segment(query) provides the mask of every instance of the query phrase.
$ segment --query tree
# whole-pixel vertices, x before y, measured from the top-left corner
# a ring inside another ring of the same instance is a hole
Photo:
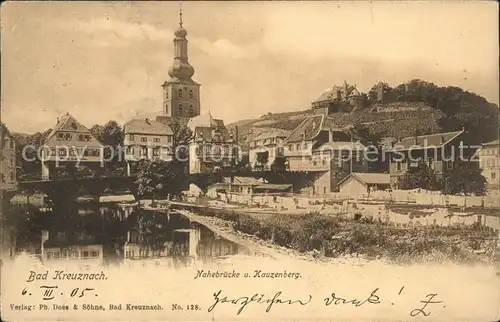
[[[438,181],[436,176],[435,171],[428,167],[425,162],[422,161],[418,163],[417,167],[411,167],[401,180],[399,182],[399,188],[404,190],[419,189],[434,190],[438,190],[440,185]]]
[[[52,131],[52,129],[49,129],[43,132],[37,132],[31,135],[13,134],[13,137],[16,143],[16,165],[19,167],[18,172],[18,176],[19,178],[24,175],[41,175],[41,161],[38,157],[39,150],[43,145]],[[24,155],[22,154],[24,149]]]
[[[486,180],[475,162],[457,162],[453,170],[444,177],[444,186],[442,192],[445,194],[460,194],[462,193],[468,195],[484,195],[486,192]]]
[[[122,127],[118,125],[116,121],[110,120],[103,126],[95,124],[89,131],[106,147],[104,150],[104,156],[105,160],[109,160],[106,164],[106,169],[115,169],[119,168],[123,166],[123,157],[121,148],[124,142],[124,133]]]
[[[138,185],[138,194],[145,197],[150,196],[153,204],[154,203],[156,196],[163,193],[168,183],[167,174],[168,169],[166,161],[159,159],[153,160],[141,160],[139,166],[139,172],[137,176],[136,182]]]

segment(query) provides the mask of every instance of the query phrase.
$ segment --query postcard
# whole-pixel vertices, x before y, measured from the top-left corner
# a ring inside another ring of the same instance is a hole
[[[0,162],[1,245],[0,296],[2,321],[499,321],[500,317],[500,191],[498,3],[482,1],[440,2],[401,1],[235,2],[87,2],[34,2],[8,1],[2,4]]]

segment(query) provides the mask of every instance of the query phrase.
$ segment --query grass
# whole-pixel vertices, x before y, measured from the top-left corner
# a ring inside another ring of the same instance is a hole
[[[206,208],[199,214],[210,217],[215,217],[232,222],[234,229],[300,252],[313,252],[328,257],[335,257],[351,254],[361,255],[370,259],[383,258],[396,262],[449,261],[458,262],[490,262],[496,259],[498,254],[496,243],[497,237],[492,229],[481,227],[441,227],[437,226],[423,227],[399,227],[375,221],[365,220],[352,220],[338,216],[329,216],[317,213],[292,216],[277,214],[269,217],[257,218],[250,215],[229,210],[224,210]]]

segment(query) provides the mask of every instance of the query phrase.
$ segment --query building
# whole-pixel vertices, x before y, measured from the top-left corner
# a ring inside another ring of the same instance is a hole
[[[228,131],[224,124],[223,120],[213,118],[209,110],[208,113],[197,116],[189,120],[187,125],[193,134],[193,139],[189,147],[189,173],[207,173],[220,170],[225,167],[229,167],[237,164],[239,160],[239,148],[233,133]]]
[[[263,184],[253,187],[253,192],[257,194],[273,194],[292,193],[293,191],[293,186],[290,184],[277,184],[265,183],[267,184]]]
[[[7,128],[3,123],[0,123],[0,136],[1,144],[0,148],[1,152],[0,157],[0,192],[8,191],[12,191],[16,190],[17,186],[16,167],[16,144],[14,139]]]
[[[77,175],[80,169],[84,175],[96,173],[103,167],[103,144],[84,126],[68,113],[57,119],[57,123],[47,138],[43,146],[41,155],[42,173],[42,180],[54,179],[61,176],[68,176]],[[84,170],[90,168],[90,172]]]
[[[348,196],[367,195],[374,191],[386,190],[390,188],[390,174],[374,173],[356,173],[354,172],[349,175],[340,181],[339,184],[340,194],[344,196]]]
[[[482,144],[479,154],[479,165],[482,170],[482,175],[486,178],[487,182],[487,188],[492,190],[499,189],[500,185],[500,155],[499,151],[500,149],[500,145],[499,140],[496,140]]]
[[[362,107],[364,97],[355,85],[349,85],[345,80],[343,86],[334,86],[325,90],[316,100],[312,102],[311,107],[315,113],[326,115],[341,112],[349,112],[355,109]]]
[[[324,115],[315,115],[305,119],[301,124],[294,129],[285,141],[284,153],[286,158],[287,170],[294,172],[300,172],[315,173],[309,188],[311,194],[324,194],[336,191],[338,190],[338,182],[349,173],[354,172],[367,172],[368,166],[365,156],[366,147],[359,142],[353,141],[351,136],[347,129],[340,129],[333,127],[331,119]]]
[[[387,151],[389,160],[389,169],[391,181],[391,186],[397,187],[398,183],[411,167],[417,167],[420,162],[425,162],[430,168],[434,170],[438,179],[442,179],[446,173],[453,170],[457,161],[460,161],[462,154],[464,161],[468,161],[475,162],[471,159],[478,149],[472,147],[468,147],[468,143],[461,141],[465,130],[460,131],[409,137],[404,138]]]
[[[168,72],[170,79],[165,82],[162,86],[163,90],[163,115],[171,117],[193,117],[200,114],[200,84],[192,80],[195,70],[189,63],[188,58],[188,48],[187,31],[183,28],[182,15],[181,11],[179,26],[175,32],[174,45],[174,61]]]
[[[249,161],[253,170],[271,170],[272,167],[279,168],[284,167],[285,158],[284,151],[284,145],[285,139],[289,136],[290,132],[285,130],[273,128],[257,136],[250,141],[249,148]]]
[[[158,121],[145,118],[146,119],[134,119],[128,122],[124,126],[124,136],[125,158],[127,165],[127,176],[136,173],[138,161],[145,159],[152,160],[159,157],[163,160],[171,160],[174,152],[172,149],[173,145],[173,131],[168,125]]]

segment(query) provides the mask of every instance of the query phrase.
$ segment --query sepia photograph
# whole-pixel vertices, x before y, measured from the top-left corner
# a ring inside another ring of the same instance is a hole
[[[3,321],[494,321],[500,320],[500,190],[498,2],[490,1],[227,1],[46,1],[7,1],[1,4],[0,189],[0,314]]]

